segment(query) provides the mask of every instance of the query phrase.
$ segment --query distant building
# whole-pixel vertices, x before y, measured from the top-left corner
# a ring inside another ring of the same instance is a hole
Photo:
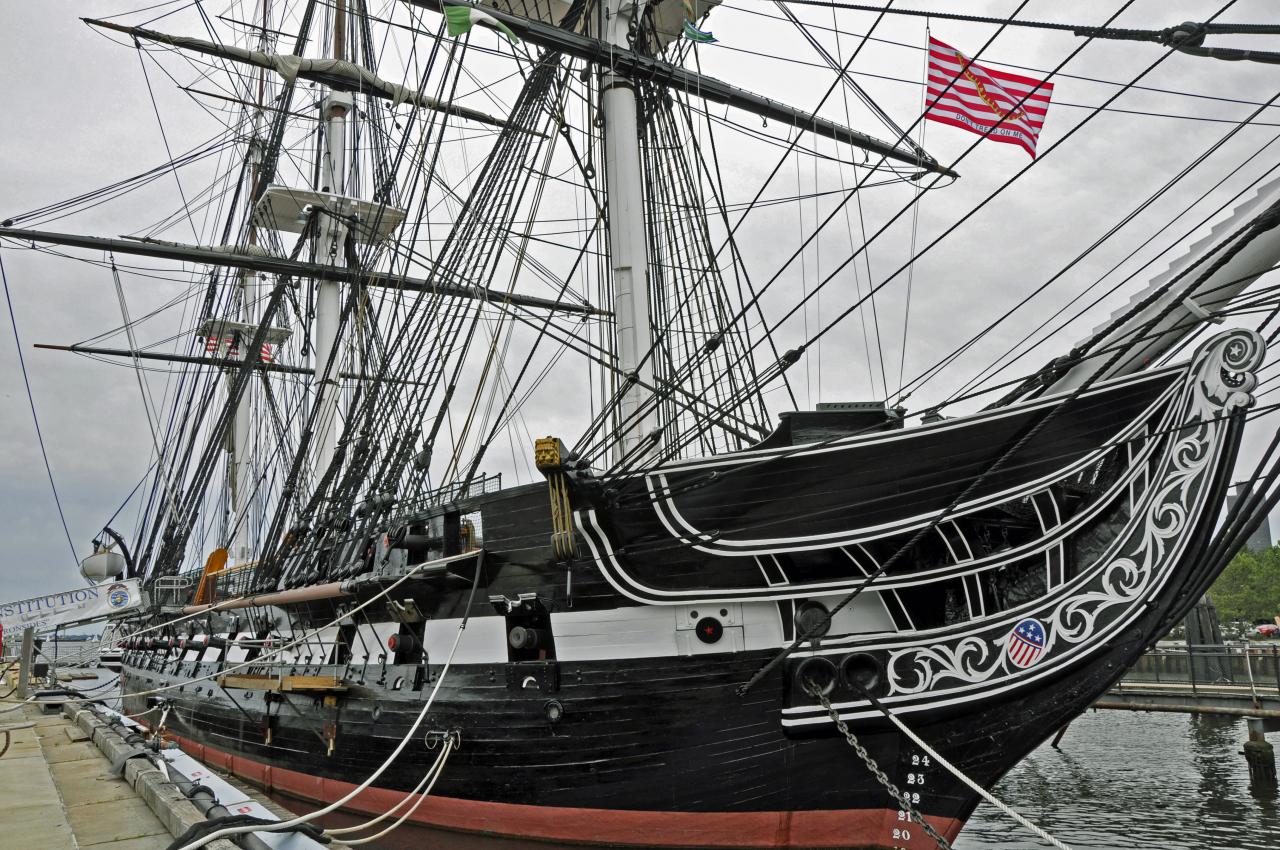
[[[1275,543],[1275,538],[1272,533],[1269,516],[1264,516],[1258,526],[1253,529],[1243,548],[1252,551],[1259,551],[1270,547]],[[1250,495],[1245,484],[1237,484],[1228,495],[1227,502],[1227,510],[1230,511],[1238,500]]]

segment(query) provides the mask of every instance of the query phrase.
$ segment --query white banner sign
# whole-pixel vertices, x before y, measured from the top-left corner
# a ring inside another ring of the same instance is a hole
[[[128,579],[41,596],[16,602],[0,603],[0,626],[5,634],[31,628],[41,631],[67,624],[92,620],[121,613],[138,607],[143,599],[138,579]]]

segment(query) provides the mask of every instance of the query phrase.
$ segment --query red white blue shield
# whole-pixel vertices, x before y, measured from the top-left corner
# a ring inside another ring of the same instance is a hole
[[[1044,652],[1046,641],[1045,629],[1039,621],[1033,618],[1027,618],[1018,623],[1010,633],[1006,643],[1006,651],[1011,662],[1018,668],[1025,669],[1036,663]]]

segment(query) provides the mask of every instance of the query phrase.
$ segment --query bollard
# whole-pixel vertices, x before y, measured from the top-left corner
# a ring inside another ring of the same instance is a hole
[[[29,696],[29,679],[32,673],[32,665],[34,654],[34,628],[23,629],[21,646],[17,688],[17,695],[20,700],[26,700]]]
[[[1265,738],[1263,719],[1247,718],[1249,736],[1242,750],[1248,766],[1251,784],[1254,790],[1274,791],[1277,787],[1277,775],[1274,748]]]

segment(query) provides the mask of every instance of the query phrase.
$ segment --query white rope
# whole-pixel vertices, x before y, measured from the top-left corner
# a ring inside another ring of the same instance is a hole
[[[136,720],[149,714],[154,712],[158,709],[162,707],[162,703],[159,703],[136,714],[129,714],[122,712],[118,712],[121,716],[132,720]]]
[[[987,790],[971,779],[932,748],[901,721],[891,712],[881,706],[881,710],[894,725],[934,760],[989,803],[1048,843],[1060,850],[1072,850],[1071,847],[1048,833],[1009,806],[998,799]]]
[[[324,833],[331,836],[348,834],[368,829],[394,814],[421,792],[424,787],[438,771],[444,756],[444,748],[441,753],[425,773],[419,783],[398,802],[389,809],[376,817],[362,824],[338,828],[327,828]],[[452,738],[445,742],[451,746]]]
[[[449,739],[445,744],[430,781],[430,783],[422,794],[407,811],[392,824],[375,835],[357,839],[349,839],[344,842],[349,845],[361,845],[376,841],[396,829],[415,812],[431,793],[436,781],[443,772],[443,768],[454,746],[453,741]]]
[[[170,712],[171,705],[166,704],[162,713],[159,719],[153,728],[152,734],[149,740],[151,741],[162,740],[165,727],[165,723]]]
[[[426,717],[449,671],[469,619],[466,613],[459,624],[458,631],[447,659],[426,702],[412,724],[399,743],[382,764],[359,785],[343,797],[322,808],[291,820],[267,825],[251,825],[225,828],[206,835],[184,846],[179,850],[196,850],[217,839],[254,832],[272,832],[293,829],[340,808],[365,790],[399,757]],[[468,611],[479,582],[480,565],[478,562],[466,610]],[[387,588],[383,595],[392,588],[394,584]],[[338,619],[344,619],[353,611]],[[409,577],[409,573],[399,581]]]

